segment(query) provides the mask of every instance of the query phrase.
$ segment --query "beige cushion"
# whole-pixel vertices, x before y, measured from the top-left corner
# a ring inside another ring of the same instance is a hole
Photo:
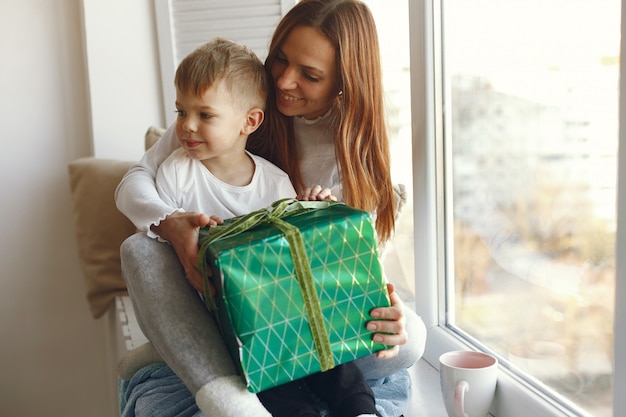
[[[100,318],[117,296],[127,294],[126,286],[121,274],[120,254],[119,249],[121,244],[127,237],[136,232],[134,225],[115,207],[114,192],[121,179],[133,162],[88,157],[74,160],[68,165],[76,235],[80,262],[83,270],[88,302],[94,318]],[[166,129],[151,126],[145,134],[145,149],[149,149],[160,137]]]
[[[107,159],[100,159],[89,157],[73,161],[68,165],[74,217],[74,224],[80,262],[83,270],[88,301],[92,313],[95,318],[102,316],[115,296],[126,294],[126,286],[121,275],[119,247],[124,240],[136,231],[133,224],[117,210],[114,200],[114,190],[132,163]]]
[[[152,126],[150,126],[145,135],[145,150],[147,150],[162,136],[166,129],[158,127]]]

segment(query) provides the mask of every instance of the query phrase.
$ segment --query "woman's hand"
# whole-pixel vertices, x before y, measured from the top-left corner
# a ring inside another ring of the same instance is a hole
[[[367,329],[374,332],[373,339],[375,342],[384,344],[393,347],[389,349],[376,352],[377,358],[388,359],[397,356],[399,351],[399,345],[405,344],[408,339],[405,327],[405,319],[402,300],[396,292],[393,284],[388,283],[387,287],[389,294],[391,303],[391,307],[382,307],[373,309],[369,314],[376,320],[370,321],[366,324]]]
[[[337,201],[336,196],[332,195],[330,189],[326,188],[322,189],[321,185],[317,185],[310,188],[306,188],[301,194],[297,195],[296,199],[303,201],[311,201],[326,200]]]
[[[187,280],[197,291],[204,293],[204,280],[198,269],[197,265],[199,229],[202,227],[221,224],[223,220],[216,216],[209,216],[203,213],[191,212],[175,212],[168,216],[160,222],[159,226],[152,226],[151,229],[161,237],[169,242],[174,249],[184,269]],[[214,294],[215,290],[211,286],[209,294]]]

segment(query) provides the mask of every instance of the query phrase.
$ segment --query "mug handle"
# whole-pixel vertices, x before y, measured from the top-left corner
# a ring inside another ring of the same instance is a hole
[[[469,383],[464,380],[458,382],[455,388],[454,400],[455,408],[455,412],[457,417],[468,417],[464,410],[464,402],[465,392],[469,390]]]

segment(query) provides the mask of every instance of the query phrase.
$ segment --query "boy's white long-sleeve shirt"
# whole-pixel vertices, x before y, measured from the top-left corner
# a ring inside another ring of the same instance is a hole
[[[223,182],[213,175],[201,161],[190,158],[182,148],[178,148],[162,163],[157,172],[156,183],[158,193],[166,204],[187,211],[194,211],[217,216],[226,219],[256,211],[267,207],[277,200],[284,198],[294,198],[297,194],[287,174],[263,158],[247,153],[255,164],[254,173],[250,182],[244,186],[236,186]]]
[[[178,211],[178,207],[168,204],[162,200],[157,191],[155,183],[156,175],[159,167],[174,150],[180,147],[175,134],[175,123],[168,128],[164,134],[144,155],[140,161],[132,166],[121,181],[116,190],[115,196],[117,208],[132,221],[139,230],[147,231],[149,236],[158,237],[149,230],[151,225],[158,225],[160,221],[172,213]],[[324,188],[329,188],[339,201],[343,201],[343,194],[341,184],[341,176],[336,158],[332,132],[330,126],[330,112],[319,118],[311,121],[298,117],[294,117],[294,128],[300,152],[300,167],[304,182],[309,186],[320,185]]]
[[[131,167],[116,189],[115,198],[118,209],[128,217],[138,229],[146,231],[149,237],[159,238],[150,228],[151,224],[157,225],[170,214],[177,211],[196,211],[211,215],[218,215],[224,219],[243,214],[262,208],[281,198],[295,197],[296,193],[287,174],[263,158],[250,154],[255,164],[255,170],[251,183],[245,186],[237,187],[223,183],[213,176],[201,162],[188,158],[176,139],[175,129],[173,125],[168,128],[164,134],[144,155],[140,161]],[[156,183],[157,174],[159,178],[159,188]]]

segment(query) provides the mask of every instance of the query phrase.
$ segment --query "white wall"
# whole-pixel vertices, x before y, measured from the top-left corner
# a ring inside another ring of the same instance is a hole
[[[88,89],[94,151],[95,156],[105,158],[130,159],[139,159],[144,152],[143,142],[136,139],[143,137],[149,125],[163,126],[165,122],[163,111],[153,0],[82,0],[85,35],[85,44],[87,63]]]
[[[82,40],[80,0],[0,0],[0,115],[3,135],[0,156],[1,223],[0,278],[0,416],[43,416],[54,417],[83,416],[96,417],[113,415],[111,404],[114,387],[108,386],[103,323],[92,319],[84,296],[83,281],[77,258],[71,212],[67,164],[77,157],[89,155],[91,151],[87,86]]]

